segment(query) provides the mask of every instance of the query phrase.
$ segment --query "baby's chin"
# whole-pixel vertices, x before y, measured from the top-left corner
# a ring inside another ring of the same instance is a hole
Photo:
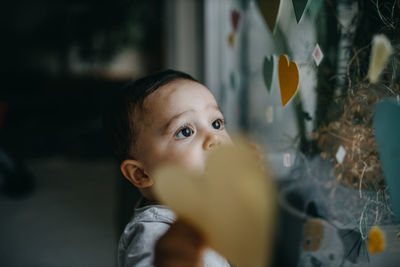
[[[202,162],[198,163],[185,163],[174,161],[168,161],[170,162],[165,162],[161,164],[157,165],[155,169],[151,171],[152,174],[156,173],[161,169],[169,168],[170,167],[180,169],[195,175],[201,175],[205,172],[206,168],[206,164]]]
[[[196,160],[190,159],[186,159],[170,161],[160,164],[158,168],[164,166],[172,166],[184,169],[192,173],[201,174],[205,172],[206,166],[207,155],[203,155],[200,159]]]

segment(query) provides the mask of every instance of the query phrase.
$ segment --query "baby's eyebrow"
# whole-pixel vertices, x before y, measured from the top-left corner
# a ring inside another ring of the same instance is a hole
[[[164,126],[165,127],[162,127],[164,133],[168,128],[169,128],[173,121],[184,115],[189,112],[194,112],[194,110],[192,109],[188,109],[190,110],[187,110],[175,115],[170,119],[168,121]]]
[[[212,108],[216,110],[222,114],[223,116],[223,113],[219,106],[214,104],[211,104],[206,107],[211,108]]]

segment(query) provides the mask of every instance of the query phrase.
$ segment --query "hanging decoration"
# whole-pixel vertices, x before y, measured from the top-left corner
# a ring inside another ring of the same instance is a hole
[[[274,55],[269,55],[271,56],[265,56],[263,66],[263,73],[264,81],[266,88],[268,92],[271,92],[272,83],[274,70]]]
[[[312,54],[313,56],[313,58],[317,66],[319,66],[324,56],[322,50],[320,48],[319,44],[316,44],[315,48],[314,49]]]
[[[308,2],[308,0],[292,0],[293,5],[294,9],[294,11],[296,18],[298,24],[302,17]]]
[[[280,5],[280,0],[259,0],[259,6],[261,13],[269,28],[272,34],[274,33],[277,20],[278,13]]]
[[[266,110],[266,117],[267,121],[269,124],[273,123],[274,114],[273,110],[273,106],[268,106]]]
[[[384,100],[378,104],[375,111],[373,122],[374,122],[375,136],[380,160],[382,164],[385,182],[387,184],[395,217],[400,220],[400,181],[399,177],[400,171],[400,144],[399,140],[400,132],[400,105],[394,100]]]
[[[287,55],[281,54],[279,60],[279,80],[281,93],[282,105],[285,106],[293,98],[297,91],[299,86],[299,73],[298,68],[296,62],[292,61],[289,62],[289,59]]]
[[[232,31],[229,35],[228,38],[228,42],[231,48],[233,48],[235,43],[236,37],[239,27],[240,20],[241,18],[241,14],[239,10],[233,9],[231,12],[231,19]]]
[[[382,34],[378,35],[375,35],[373,39],[372,49],[368,73],[369,80],[373,83],[376,83],[380,74],[385,67],[388,59],[392,52],[392,47],[389,40]]]

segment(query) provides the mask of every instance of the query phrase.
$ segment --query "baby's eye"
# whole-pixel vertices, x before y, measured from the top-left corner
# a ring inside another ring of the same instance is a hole
[[[219,130],[217,129],[222,129],[224,124],[223,120],[222,119],[218,119],[212,122],[212,126],[213,128]]]
[[[182,128],[176,135],[176,138],[181,139],[187,138],[189,137],[193,134],[193,130],[188,127],[186,127]]]

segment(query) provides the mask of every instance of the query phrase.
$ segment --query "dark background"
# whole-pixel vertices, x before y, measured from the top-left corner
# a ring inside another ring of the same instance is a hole
[[[120,177],[118,165],[113,156],[102,129],[101,118],[102,110],[108,99],[126,83],[148,73],[162,69],[164,65],[164,46],[165,2],[160,0],[69,1],[65,0],[41,0],[37,1],[18,0],[3,2],[0,10],[1,48],[0,123],[0,266],[111,266],[115,264],[117,242],[123,227],[131,214],[137,194],[131,186]],[[121,51],[129,51],[121,55]]]
[[[4,3],[1,10],[2,41],[1,45],[2,63],[0,67],[2,78],[0,99],[7,108],[5,121],[2,128],[2,144],[18,154],[28,157],[46,156],[58,153],[86,156],[105,154],[105,145],[99,145],[100,134],[86,130],[86,140],[77,132],[85,132],[84,128],[90,128],[90,123],[99,119],[103,105],[113,91],[127,81],[137,78],[133,72],[131,76],[111,76],[104,70],[118,52],[127,47],[140,53],[145,59],[145,64],[140,65],[141,71],[140,75],[160,69],[163,65],[162,46],[162,1],[127,1],[123,0],[113,1],[51,1],[29,1],[17,0]],[[74,70],[71,53],[87,66],[84,70]],[[74,143],[81,142],[84,146],[77,149]],[[88,138],[87,134],[93,134],[92,138]]]

